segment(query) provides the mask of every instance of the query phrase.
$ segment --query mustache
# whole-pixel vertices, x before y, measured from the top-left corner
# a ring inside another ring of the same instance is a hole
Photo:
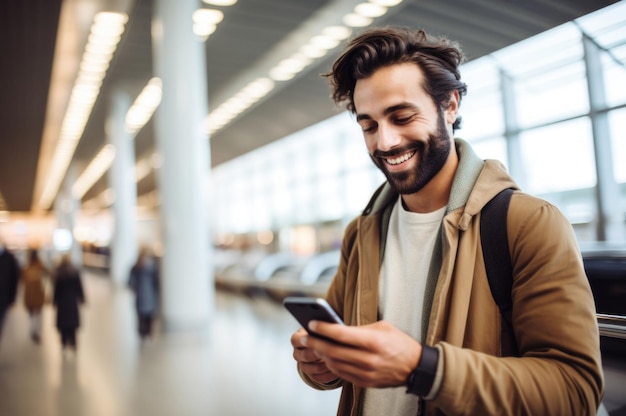
[[[405,153],[409,152],[414,151],[420,152],[424,150],[425,144],[421,142],[416,142],[401,148],[397,148],[389,151],[375,150],[371,157],[378,159],[384,158],[385,159],[389,158],[393,158]]]

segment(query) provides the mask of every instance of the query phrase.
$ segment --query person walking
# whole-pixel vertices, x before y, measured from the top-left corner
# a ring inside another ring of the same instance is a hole
[[[19,265],[17,260],[13,253],[9,251],[2,240],[0,240],[0,340],[2,333],[3,325],[6,313],[10,307],[15,302],[19,278]]]
[[[29,315],[30,333],[31,338],[36,344],[40,344],[42,315],[41,314],[43,306],[45,302],[45,294],[44,277],[48,276],[48,271],[40,260],[37,249],[31,249],[29,252],[29,261],[26,267],[22,271],[22,281],[24,289],[24,304]]]
[[[304,381],[319,390],[342,388],[338,415],[594,415],[600,405],[604,384],[594,301],[573,227],[555,205],[521,191],[499,161],[479,159],[468,143],[453,135],[460,126],[459,107],[467,89],[458,68],[465,57],[457,43],[429,35],[422,30],[388,27],[367,29],[352,40],[327,75],[335,103],[345,103],[361,128],[365,144],[373,162],[387,177],[364,211],[346,227],[339,267],[326,295],[327,300],[347,325],[312,321],[309,330],[334,342],[307,333],[302,327],[292,335],[293,356]],[[495,196],[513,188],[507,218],[508,252],[512,265],[512,332],[502,332],[503,318],[490,289],[481,243],[481,211]]]
[[[142,248],[135,263],[130,272],[128,285],[132,290],[135,296],[135,306],[138,324],[138,332],[142,341],[150,339],[152,332],[153,320],[158,308],[159,286],[159,276],[158,269],[155,258],[147,248]]]
[[[80,274],[77,268],[73,265],[69,254],[64,254],[61,259],[60,263],[54,274],[54,288],[53,303],[57,310],[56,325],[60,335],[62,348],[66,357],[70,358],[75,354],[77,347],[76,331],[80,326],[80,313],[79,306],[85,303],[85,297]]]

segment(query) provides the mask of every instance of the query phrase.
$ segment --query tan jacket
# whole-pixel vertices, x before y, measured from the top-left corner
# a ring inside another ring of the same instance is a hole
[[[24,285],[24,304],[28,311],[38,311],[43,307],[45,300],[45,294],[43,278],[47,273],[46,268],[40,263],[35,263],[33,264],[29,264],[22,272],[22,281]]]
[[[456,140],[460,161],[442,227],[440,256],[434,255],[434,279],[432,299],[425,299],[425,304],[431,304],[425,344],[441,347],[444,370],[440,389],[434,400],[425,402],[426,414],[469,415],[595,415],[601,399],[603,385],[598,332],[594,303],[572,227],[558,209],[547,202],[516,191],[512,197],[508,217],[508,235],[514,278],[512,293],[513,307],[513,323],[521,357],[502,357],[500,334],[501,314],[491,294],[485,271],[480,242],[479,224],[481,208],[501,190],[516,186],[498,161],[481,161],[464,141]],[[364,214],[351,222],[345,231],[340,266],[327,295],[328,300],[348,325],[363,325],[376,321],[381,247],[386,231],[385,219],[396,196],[385,188]],[[363,389],[344,382],[338,415],[358,415],[361,411]],[[339,385],[319,385],[305,377],[306,382],[319,389],[335,388]]]

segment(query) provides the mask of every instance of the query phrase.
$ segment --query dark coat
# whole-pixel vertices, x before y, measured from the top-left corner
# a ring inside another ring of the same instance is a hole
[[[0,309],[3,309],[14,303],[16,297],[19,278],[19,265],[14,255],[5,249],[0,254]]]
[[[53,301],[57,311],[56,326],[60,329],[77,329],[80,325],[80,320],[79,307],[85,300],[83,288],[78,270],[71,266],[62,266],[56,271],[54,282],[54,294]]]
[[[141,265],[135,265],[131,270],[128,285],[134,292],[136,299],[135,305],[138,314],[143,315],[155,315],[158,304],[159,281],[158,274],[158,269],[152,258]]]

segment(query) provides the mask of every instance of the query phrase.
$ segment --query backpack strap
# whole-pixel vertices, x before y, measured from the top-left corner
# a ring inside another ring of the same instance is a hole
[[[511,347],[518,356],[518,350],[512,323],[512,300],[511,296],[513,279],[512,268],[508,242],[507,223],[507,214],[513,189],[504,189],[485,205],[481,212],[480,223],[481,244],[487,277],[492,295],[501,312],[502,320],[502,340],[510,339],[512,343]]]

